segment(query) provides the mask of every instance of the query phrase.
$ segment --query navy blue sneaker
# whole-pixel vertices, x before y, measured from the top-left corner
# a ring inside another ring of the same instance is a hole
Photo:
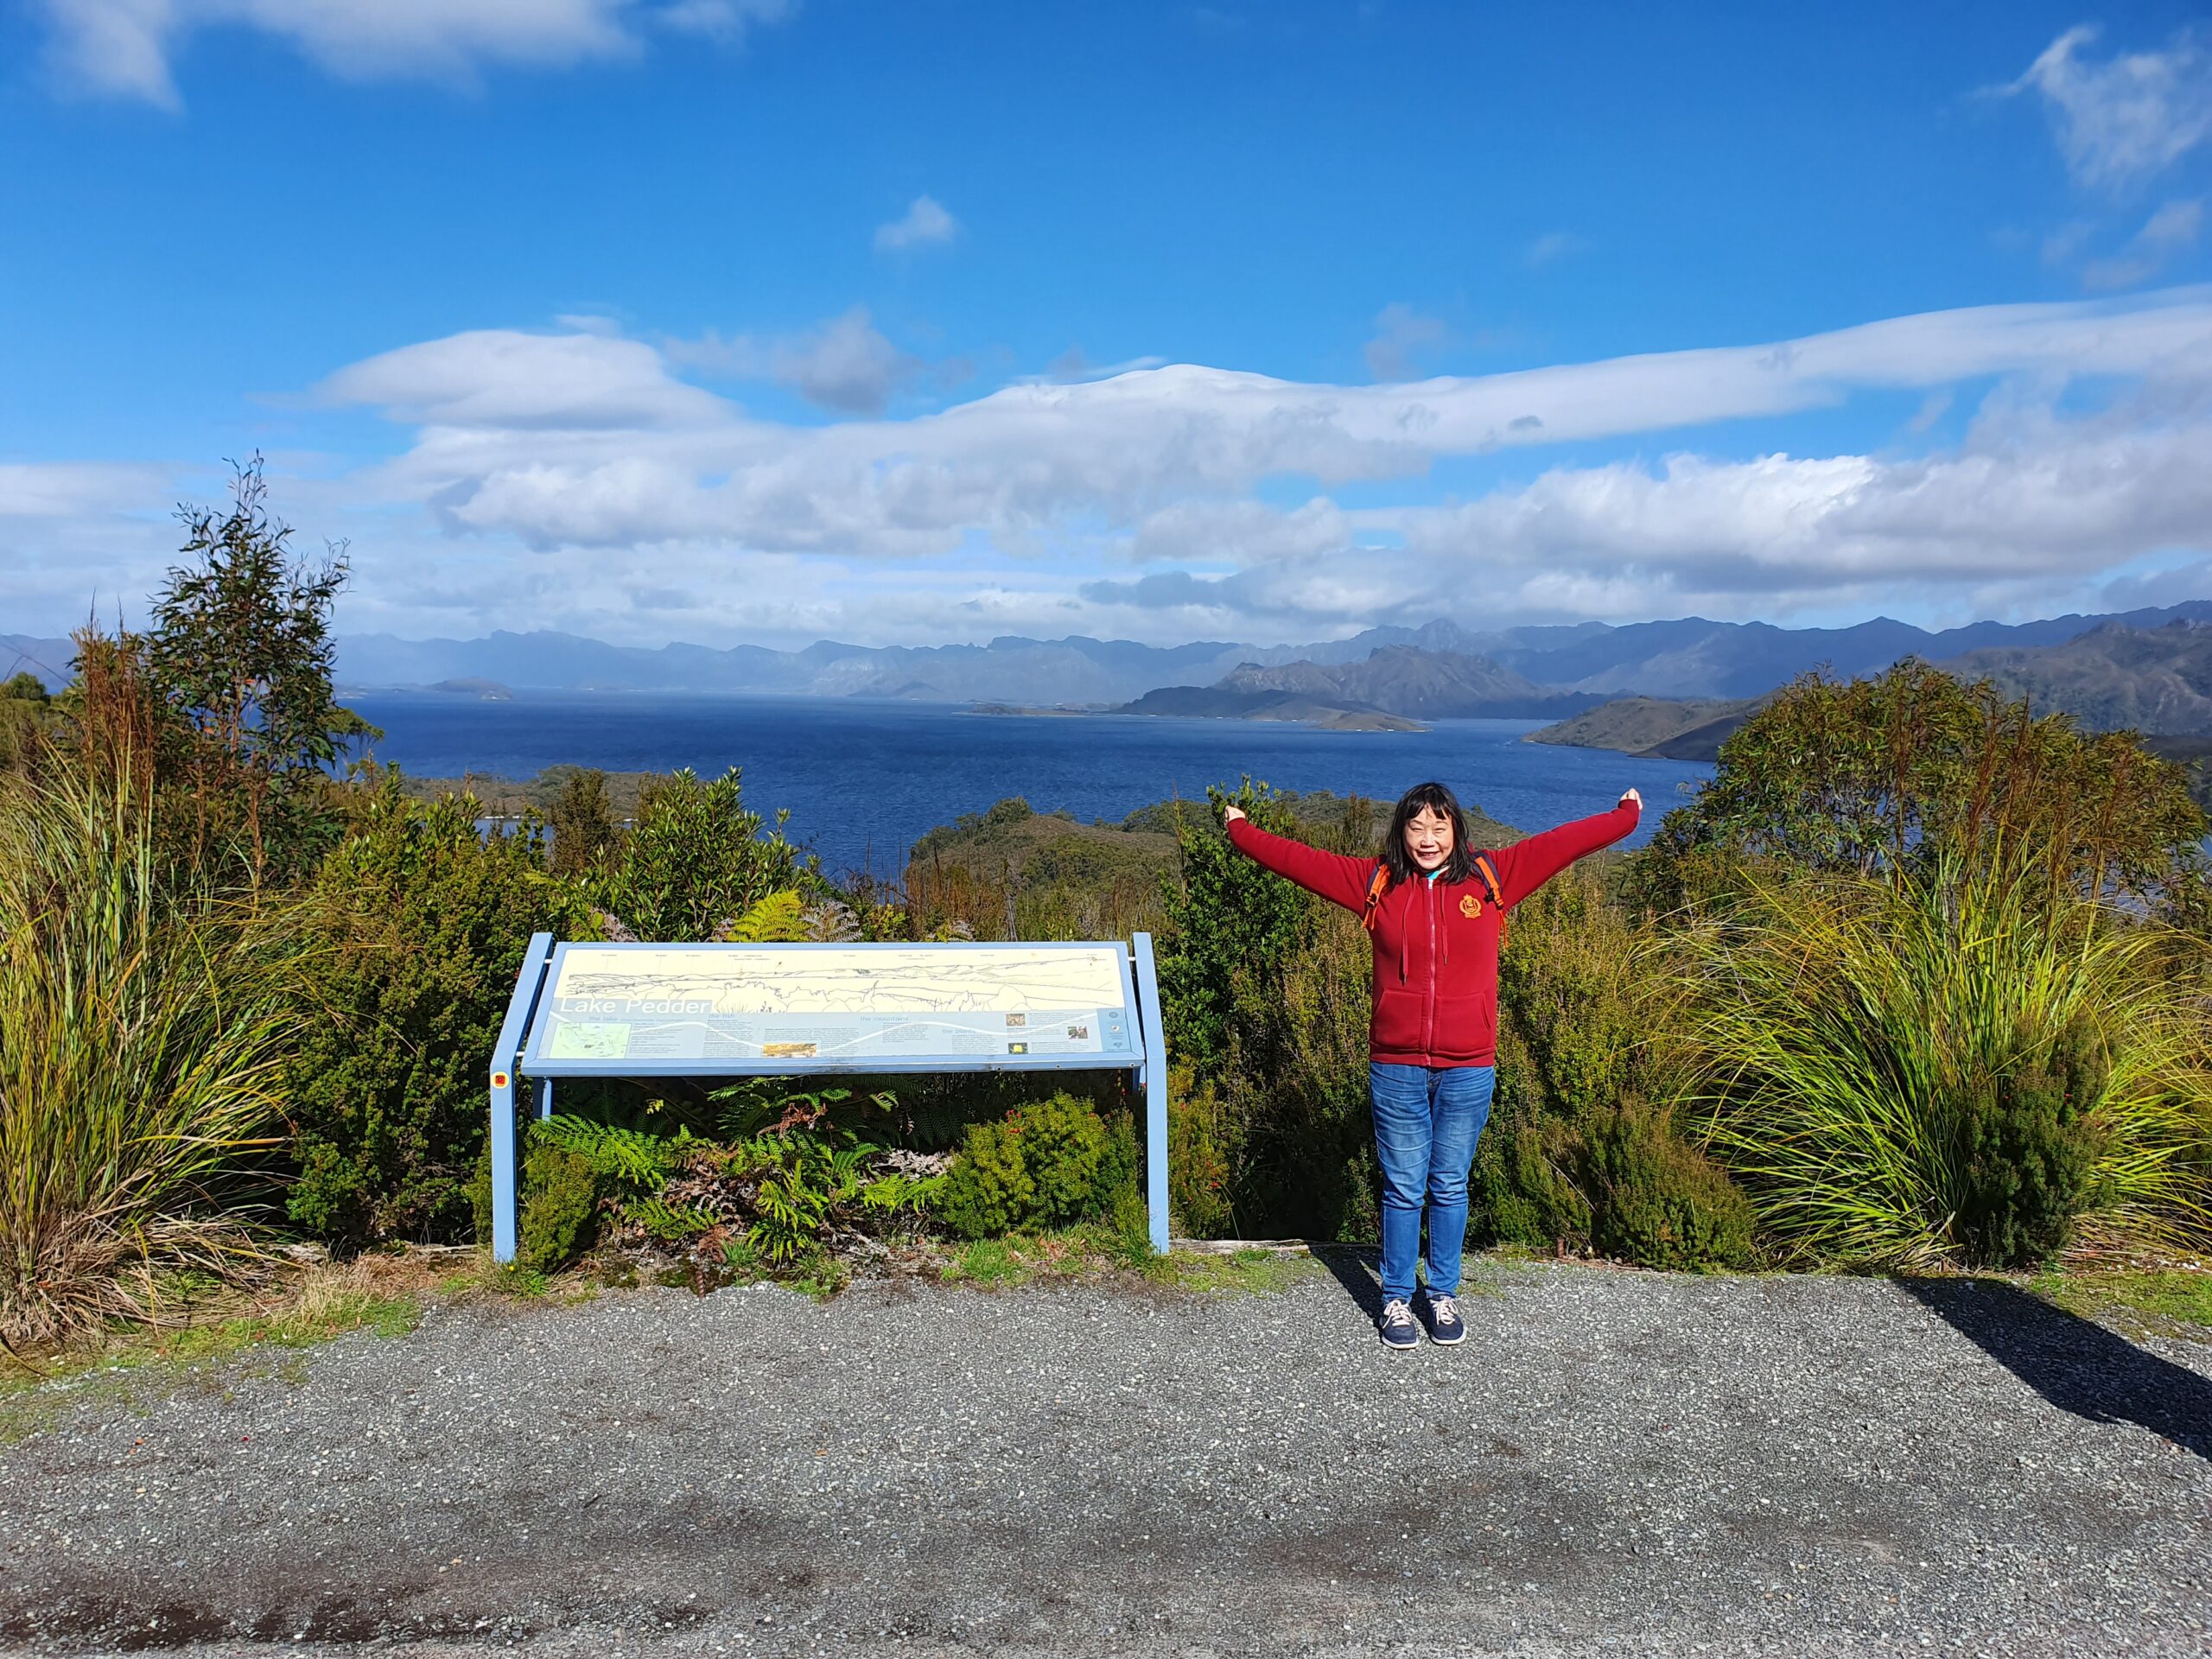
[[[1378,1320],[1378,1332],[1384,1345],[1392,1349],[1408,1350],[1418,1346],[1421,1336],[1420,1328],[1408,1304],[1405,1300],[1394,1299],[1385,1303]]]
[[[1466,1335],[1466,1327],[1458,1311],[1454,1296],[1428,1291],[1426,1295],[1430,1335],[1433,1342],[1448,1346],[1463,1341]]]

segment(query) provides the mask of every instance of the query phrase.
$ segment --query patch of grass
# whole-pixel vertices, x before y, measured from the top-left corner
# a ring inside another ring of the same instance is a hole
[[[2118,1323],[2202,1341],[2212,1341],[2212,1271],[2196,1267],[2100,1268],[2045,1272],[2031,1281],[2027,1288],[2054,1305],[2082,1317],[2115,1319]]]
[[[1025,1260],[1021,1239],[1014,1235],[1004,1237],[979,1239],[963,1244],[950,1255],[940,1270],[940,1277],[947,1283],[965,1283],[994,1288],[1027,1282],[1034,1274],[1033,1266]]]
[[[1249,1249],[1225,1254],[1182,1252],[1150,1259],[1147,1274],[1154,1281],[1204,1294],[1259,1295],[1281,1294],[1295,1285],[1326,1274],[1326,1267],[1309,1255]]]

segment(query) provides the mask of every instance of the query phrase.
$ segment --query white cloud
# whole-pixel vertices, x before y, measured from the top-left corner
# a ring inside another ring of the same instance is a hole
[[[744,334],[727,338],[711,332],[696,340],[666,340],[663,347],[670,362],[678,366],[741,379],[771,379],[790,386],[817,406],[848,414],[880,414],[893,393],[917,380],[927,365],[918,358],[899,349],[874,325],[868,308],[856,305],[840,315],[795,334],[765,339]]]
[[[753,25],[777,21],[790,13],[789,0],[37,0],[48,26],[48,58],[64,83],[86,92],[181,106],[172,68],[175,54],[194,35],[224,27],[255,30],[284,41],[327,73],[349,81],[418,78],[467,86],[486,67],[563,67],[588,60],[631,58],[641,49],[641,29],[657,28],[735,41]]]
[[[327,404],[379,406],[394,416],[435,429],[626,430],[718,423],[733,411],[721,399],[671,378],[660,353],[644,343],[609,335],[595,326],[590,333],[535,334],[500,330],[474,331],[391,351],[340,370],[317,390]]]
[[[1995,308],[1907,317],[1789,342],[1679,353],[1405,385],[1341,388],[1180,365],[1079,385],[1018,385],[933,415],[811,429],[759,421],[674,377],[668,360],[641,342],[588,336],[464,335],[393,353],[332,378],[326,396],[378,405],[421,427],[409,452],[372,475],[389,499],[423,503],[448,531],[555,550],[690,549],[680,563],[771,556],[927,569],[1032,557],[1154,566],[1141,582],[1067,576],[1090,606],[1167,623],[1239,613],[1314,626],[1452,611],[1474,583],[1502,613],[1634,615],[1683,608],[1760,615],[2013,581],[2073,583],[2161,545],[2212,546],[2211,290],[2190,289],[2130,302]],[[1834,403],[1862,388],[1918,389],[1935,396],[1986,376],[2005,379],[1957,452],[1926,458],[1669,455],[1662,465],[1559,466],[1526,484],[1454,506],[1342,508],[1325,493],[1285,509],[1254,497],[1267,480],[1415,479],[1440,456],[1665,430]],[[874,393],[880,361],[863,313],[819,330],[821,392]],[[2096,418],[2056,413],[2057,392],[2074,379],[2133,381],[2139,394]]]
[[[1376,318],[1376,332],[1363,349],[1371,377],[1378,381],[1399,381],[1411,378],[1420,359],[1447,342],[1451,330],[1441,319],[1424,315],[1402,302],[1387,304]]]
[[[2202,198],[2170,201],[2158,207],[2127,245],[2111,257],[2090,262],[2083,270],[2083,285],[2093,290],[2107,290],[2135,286],[2153,278],[2171,257],[2195,243],[2202,227],[2205,205]]]
[[[2063,152],[2077,181],[2103,188],[2125,187],[2155,173],[2212,137],[2212,31],[2201,28],[2177,32],[2163,50],[2119,54],[2102,62],[2091,62],[2082,54],[2099,37],[2097,29],[2082,25],[2061,34],[2007,92],[2037,91],[2042,96]]]
[[[463,614],[504,626],[518,616],[631,635],[774,625],[861,638],[971,637],[988,627],[1296,637],[1465,610],[1472,592],[1492,616],[1765,616],[1921,607],[1955,614],[1976,596],[2075,595],[2145,558],[2186,563],[2212,546],[2212,289],[2189,289],[2126,300],[1928,313],[1802,339],[1397,385],[1338,387],[1181,364],[1076,384],[1019,384],[929,415],[813,425],[766,421],[680,376],[707,351],[594,333],[474,332],[404,347],[339,371],[318,389],[324,404],[374,408],[412,431],[398,455],[327,480],[283,479],[286,514],[316,534],[353,534],[364,607],[451,632]],[[1943,400],[1993,381],[1961,441],[1925,454],[1730,453],[1720,436],[1649,460],[1561,461],[1467,500],[1441,499],[1423,474],[1440,459],[1665,433],[1840,403],[1864,390],[1922,393],[1929,430],[1952,430]],[[0,474],[0,510],[47,514],[0,524],[0,610],[85,580],[66,555],[96,544],[90,513],[167,505],[144,480],[37,468]],[[746,372],[776,375],[857,406],[883,391],[887,344],[858,310],[792,340],[713,341]]]
[[[917,197],[902,217],[878,226],[874,233],[874,246],[880,251],[897,251],[924,245],[948,244],[957,237],[961,227],[952,215],[933,198],[925,194]]]

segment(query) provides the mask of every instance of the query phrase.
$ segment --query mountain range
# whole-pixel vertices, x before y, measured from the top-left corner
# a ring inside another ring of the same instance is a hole
[[[1391,712],[1417,715],[1479,702],[1496,713],[1510,705],[1532,715],[1573,713],[1576,702],[1628,696],[1732,699],[1758,696],[1817,664],[1847,676],[1875,672],[1909,653],[1936,660],[2064,644],[2107,624],[2152,630],[2177,619],[2212,623],[2212,599],[2158,609],[2010,624],[1983,622],[1934,632],[1883,617],[1845,629],[1794,629],[1694,618],[1627,625],[1526,626],[1483,632],[1443,619],[1417,627],[1377,626],[1342,640],[1268,647],[1208,640],[1167,647],[1074,636],[1052,641],[1007,636],[982,645],[868,647],[825,640],[791,652],[757,645],[632,647],[559,632],[496,632],[485,639],[408,640],[386,634],[340,635],[336,645],[339,682],[348,691],[486,680],[524,690],[626,690],[906,697],[930,701],[1118,706],[1167,686],[1285,691],[1384,707],[1372,693],[1413,671],[1389,652],[1402,646],[1457,661],[1419,668],[1435,700]],[[22,666],[58,685],[71,653],[67,640],[0,633],[0,678]]]
[[[2212,737],[2212,623],[2179,615],[2152,629],[2107,622],[2057,645],[1983,648],[1936,664],[1964,680],[1989,679],[2007,699],[2026,699],[2037,712],[2064,712],[2091,730],[2127,729],[2175,737]],[[1609,702],[1529,734],[1535,741],[1615,749],[1650,758],[1712,760],[1724,740],[1770,699],[1764,696],[1729,701],[1631,697]]]

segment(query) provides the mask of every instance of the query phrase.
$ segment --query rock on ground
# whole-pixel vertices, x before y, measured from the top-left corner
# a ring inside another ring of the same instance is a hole
[[[1391,1354],[1371,1334],[1371,1281],[1349,1260],[1273,1295],[1213,1298],[1071,1285],[1007,1292],[864,1286],[823,1306],[776,1288],[609,1294],[585,1306],[439,1307],[409,1337],[360,1335],[130,1408],[90,1402],[0,1454],[0,1641],[22,1649],[335,1651],[372,1641],[396,1653],[690,1654],[1802,1654],[2178,1655],[2212,1652],[2212,1348],[2125,1338],[1989,1281],[1910,1289],[1879,1280],[1684,1277],[1486,1263],[1469,1287],[1467,1343]]]

